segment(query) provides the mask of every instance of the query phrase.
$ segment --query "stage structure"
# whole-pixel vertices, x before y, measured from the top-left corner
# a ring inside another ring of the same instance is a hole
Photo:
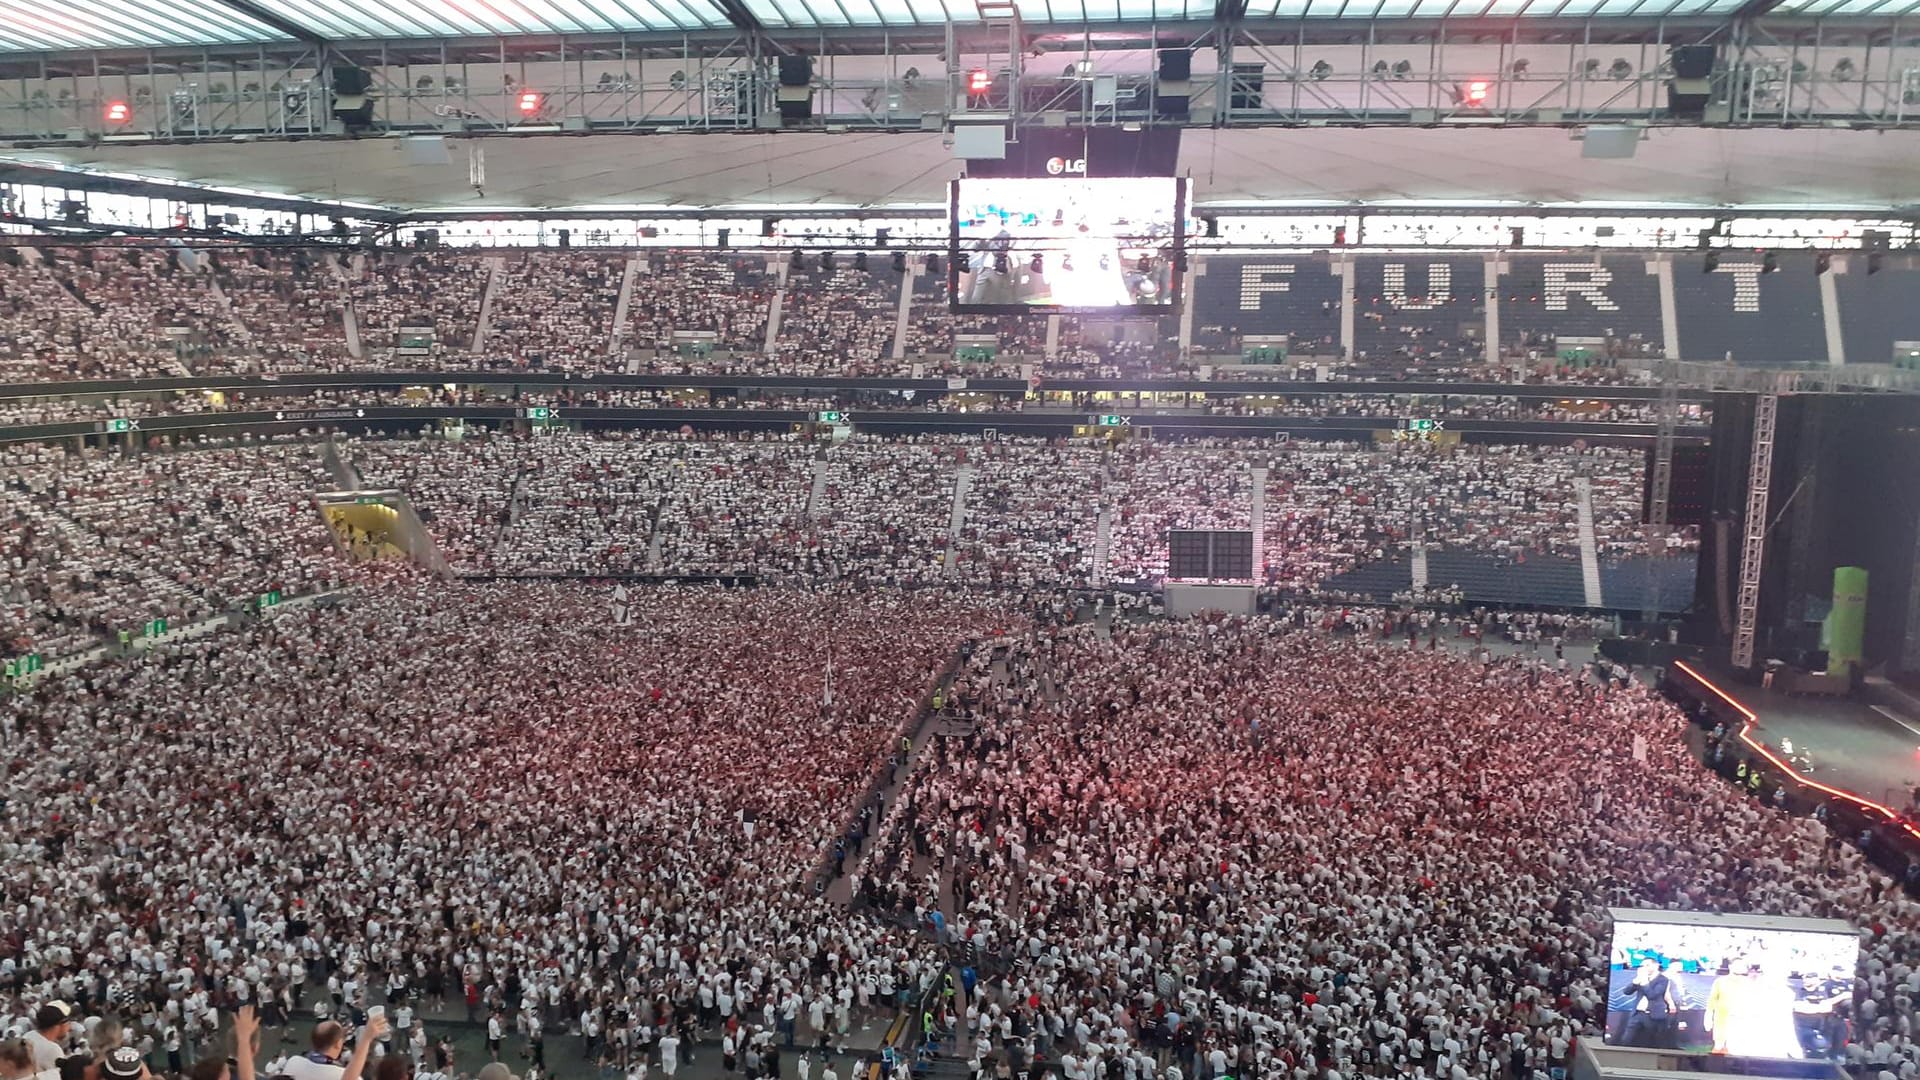
[[[1920,590],[1914,556],[1920,534],[1920,394],[1794,392],[1783,394],[1722,393],[1714,395],[1710,505],[1695,593],[1696,627],[1737,669],[1757,679],[1770,660],[1797,674],[1836,674],[1838,689],[1884,669],[1911,671],[1908,644],[1920,629]],[[1724,609],[1724,621],[1709,616]]]

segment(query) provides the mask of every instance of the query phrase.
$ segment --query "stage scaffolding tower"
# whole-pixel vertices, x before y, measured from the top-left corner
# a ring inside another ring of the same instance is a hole
[[[1764,392],[1756,397],[1741,556],[1736,627],[1731,652],[1731,664],[1737,669],[1746,670],[1753,667],[1765,542],[1768,530],[1767,518],[1779,396],[1778,392]]]
[[[1660,393],[1657,404],[1656,422],[1657,426],[1655,450],[1650,479],[1647,536],[1649,558],[1642,611],[1643,621],[1650,623],[1659,615],[1661,570],[1668,553],[1666,542],[1669,528],[1671,479],[1679,406],[1678,398],[1679,380],[1672,363],[1662,361],[1654,367]]]

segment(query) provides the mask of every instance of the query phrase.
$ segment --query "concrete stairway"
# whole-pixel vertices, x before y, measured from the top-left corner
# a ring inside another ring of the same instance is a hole
[[[1597,543],[1593,522],[1592,495],[1590,478],[1582,476],[1574,478],[1574,488],[1577,500],[1577,524],[1582,583],[1586,606],[1595,608],[1603,606],[1602,591],[1597,552]]]
[[[947,575],[951,576],[957,571],[957,558],[965,524],[967,499],[974,470],[971,465],[960,465],[956,471],[953,497],[948,534],[948,544],[945,556],[944,568]]]

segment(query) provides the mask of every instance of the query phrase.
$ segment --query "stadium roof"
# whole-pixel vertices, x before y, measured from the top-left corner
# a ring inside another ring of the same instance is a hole
[[[236,186],[263,193],[366,204],[400,211],[659,207],[683,209],[785,205],[860,207],[879,214],[889,205],[943,205],[946,184],[962,167],[938,133],[783,133],[544,136],[485,140],[486,192],[470,186],[467,157],[482,143],[451,140],[446,164],[421,166],[400,139],[177,145],[99,145],[0,151],[0,178],[8,165],[102,170],[124,177]],[[1393,203],[1412,201],[1460,206],[1591,203],[1676,206],[1760,206],[1801,210],[1904,206],[1912,201],[1912,163],[1920,160],[1920,132],[1669,129],[1656,131],[1630,160],[1583,159],[1580,142],[1557,128],[1440,130],[1381,128],[1296,130],[1265,128],[1187,131],[1182,139],[1178,171],[1192,176],[1198,202]]]
[[[1552,17],[1565,18],[1611,18],[1616,17],[1667,18],[1730,15],[1741,9],[1744,0],[1249,0],[1247,15],[1254,18],[1302,19],[1379,19],[1414,18],[1483,19]]]
[[[975,0],[0,0],[0,52],[480,37],[506,38],[692,31],[754,25],[771,30],[819,30],[848,27],[922,27],[981,21]],[[1721,17],[1756,8],[1751,0],[1245,0],[1245,18],[1329,23],[1401,19],[1656,19]],[[1026,23],[1062,26],[1121,22],[1204,23],[1217,17],[1214,0],[1013,0]],[[1778,15],[1889,18],[1920,12],[1920,0],[1780,0],[1770,11]]]

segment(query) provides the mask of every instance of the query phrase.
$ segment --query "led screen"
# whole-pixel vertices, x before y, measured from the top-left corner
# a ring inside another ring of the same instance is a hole
[[[955,311],[1014,312],[1038,310],[1125,311],[1164,314],[1176,309],[1180,294],[1184,207],[1184,182],[1175,178],[1059,178],[960,179],[952,187],[952,239],[949,280]]]
[[[1825,1058],[1839,1053],[1847,1030],[1858,951],[1858,937],[1837,923],[1832,931],[1764,926],[1788,921],[1645,913],[1645,922],[1625,913],[1616,913],[1609,965],[1606,1041],[1614,1045],[1774,1059]]]

